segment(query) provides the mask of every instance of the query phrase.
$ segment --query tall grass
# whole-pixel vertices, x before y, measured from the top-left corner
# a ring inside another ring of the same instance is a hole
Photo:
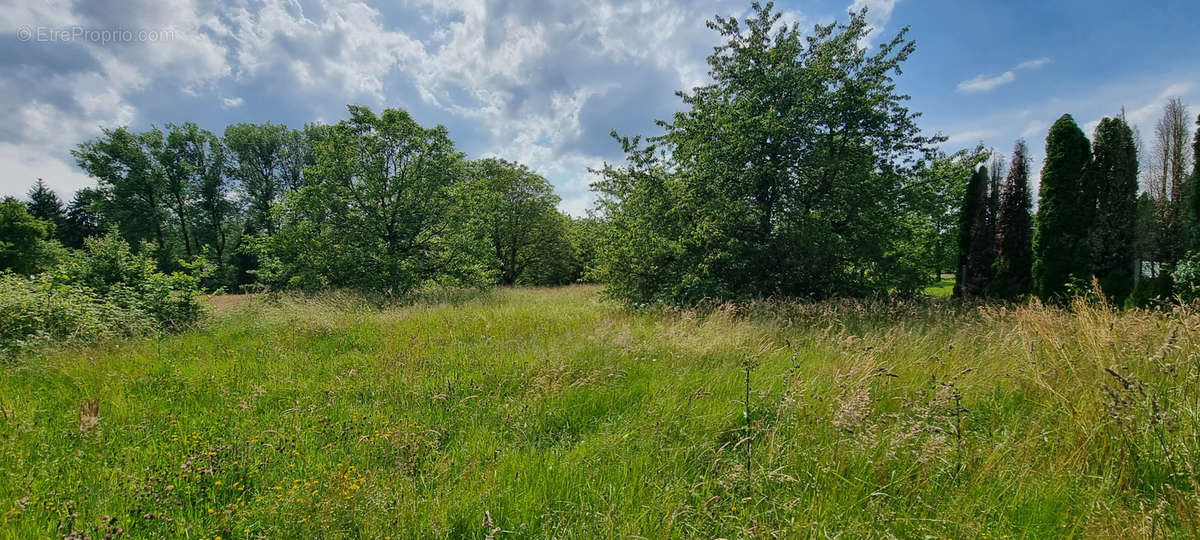
[[[603,302],[592,286],[557,289],[505,289],[481,297],[442,299],[383,309],[349,298],[251,300],[215,310],[211,327],[159,339],[117,341],[80,351],[52,351],[0,369],[0,536],[23,538],[69,534],[192,537],[816,537],[1191,537],[1200,531],[1196,460],[1200,447],[1200,371],[1196,343],[1200,314],[1184,307],[1169,313],[1078,305],[1068,310],[1037,305],[962,307],[940,302],[767,302],[631,312]]]

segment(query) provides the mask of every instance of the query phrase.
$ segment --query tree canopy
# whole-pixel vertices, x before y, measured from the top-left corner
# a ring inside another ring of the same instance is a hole
[[[604,276],[613,294],[629,301],[695,302],[707,297],[742,298],[781,295],[807,297],[912,290],[925,280],[923,271],[904,249],[911,232],[905,177],[917,159],[929,156],[936,139],[923,136],[892,79],[915,47],[903,31],[871,53],[859,46],[870,31],[864,12],[852,14],[848,22],[819,25],[805,37],[795,25],[784,26],[771,4],[757,5],[747,19],[718,17],[708,25],[726,39],[707,60],[715,83],[679,94],[688,108],[662,124],[667,133],[642,146],[639,138],[621,139],[629,164],[602,168],[595,188],[601,195],[601,208],[613,227],[603,254]]]

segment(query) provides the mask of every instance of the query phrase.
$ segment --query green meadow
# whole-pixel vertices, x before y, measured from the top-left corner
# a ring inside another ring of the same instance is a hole
[[[1024,305],[970,307],[934,299],[909,302],[762,303],[632,311],[605,300],[596,286],[574,286],[450,294],[383,310],[349,296],[215,297],[207,324],[179,334],[54,349],[9,362],[0,371],[0,536],[7,538],[81,537],[292,538],[897,537],[902,538],[1193,537],[1200,529],[1196,463],[1200,445],[1200,367],[1196,348],[1200,315],[1189,309],[1112,311],[1079,303],[1071,310]]]

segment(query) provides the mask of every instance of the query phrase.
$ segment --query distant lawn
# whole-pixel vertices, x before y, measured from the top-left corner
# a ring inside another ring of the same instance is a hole
[[[952,296],[955,282],[955,278],[953,274],[942,274],[941,279],[926,288],[924,292],[928,295],[940,298],[948,298]]]
[[[314,300],[243,297],[218,299],[209,327],[159,340],[125,340],[0,364],[0,538],[102,537],[153,538],[828,538],[1103,538],[1196,537],[1199,518],[1196,463],[1200,463],[1200,314],[1117,311],[1082,306],[1076,313],[1029,305],[964,308],[945,302],[774,304],[730,306],[703,313],[684,310],[628,310],[602,300],[596,287],[504,289],[481,295],[442,296],[414,306],[377,310],[337,295]]]

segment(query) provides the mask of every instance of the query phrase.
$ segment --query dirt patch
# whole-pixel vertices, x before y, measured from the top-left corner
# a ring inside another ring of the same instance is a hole
[[[224,295],[217,295],[205,297],[202,301],[216,313],[224,313],[238,310],[247,307],[257,298],[262,295],[254,294],[228,294]]]

